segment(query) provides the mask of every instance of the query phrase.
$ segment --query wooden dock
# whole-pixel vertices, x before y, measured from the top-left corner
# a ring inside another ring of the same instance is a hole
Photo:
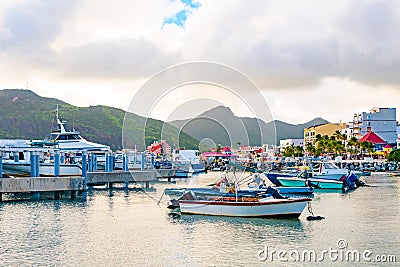
[[[123,171],[101,172],[86,172],[86,179],[83,177],[29,177],[7,178],[0,178],[0,201],[3,201],[3,195],[6,194],[31,193],[31,198],[36,200],[41,199],[42,194],[50,195],[56,199],[60,199],[66,192],[70,192],[71,199],[75,199],[78,192],[82,193],[87,191],[87,186],[102,185],[107,185],[108,188],[112,188],[114,183],[123,183],[126,189],[128,188],[130,183],[140,183],[146,190],[150,188],[150,182],[155,182],[157,178],[155,170],[133,170],[128,172]]]
[[[125,171],[101,172],[87,172],[87,178],[86,182],[88,186],[95,185],[102,185],[106,184],[110,189],[114,183],[122,183],[126,184],[126,186],[130,183],[139,183],[144,184],[146,189],[149,189],[150,182],[156,181],[156,172],[153,170],[132,170],[127,172]]]
[[[83,184],[84,180],[82,177],[22,177],[20,178],[0,178],[0,201],[4,200],[3,199],[3,194],[27,193],[31,193],[34,199],[40,199],[40,193],[45,192],[49,192],[54,193],[54,198],[59,200],[63,192],[69,191],[71,194],[71,199],[75,198],[78,191],[83,192],[84,188]]]

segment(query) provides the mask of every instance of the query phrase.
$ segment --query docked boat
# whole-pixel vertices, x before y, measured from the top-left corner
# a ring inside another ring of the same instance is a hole
[[[57,130],[51,133],[51,142],[58,142],[58,148],[63,151],[90,151],[101,152],[105,153],[106,152],[110,152],[110,147],[105,145],[100,144],[88,141],[81,136],[80,133],[74,130],[72,131],[66,131],[65,126],[66,121],[60,121],[58,114],[58,106],[57,104],[56,114]]]
[[[8,153],[7,157],[3,157],[3,169],[6,174],[20,176],[26,176],[30,175],[31,168],[30,163],[30,151],[40,151],[39,176],[54,176],[55,169],[54,166],[54,155],[50,155],[50,151],[60,150],[60,159],[61,157],[60,172],[60,176],[77,176],[82,174],[81,162],[82,151],[89,151],[93,153],[98,153],[97,163],[101,161],[101,156],[110,151],[110,147],[88,141],[80,136],[79,132],[75,131],[67,131],[64,126],[66,122],[59,119],[57,105],[56,114],[57,129],[51,133],[51,140],[3,140],[4,145],[11,148],[17,148],[24,152],[14,153]]]
[[[206,167],[204,161],[201,161],[200,156],[199,150],[193,150],[179,149],[181,150],[174,151],[174,153],[173,157],[175,160],[175,162],[180,162],[178,161],[185,162],[190,162],[193,173],[197,173],[204,172]]]
[[[180,161],[173,161],[172,163],[174,167],[175,171],[175,177],[180,178],[187,178],[192,176],[194,172],[193,168],[190,161],[178,160]]]
[[[311,199],[307,198],[279,199],[276,199],[272,197],[260,198],[249,198],[241,197],[227,198],[223,197],[217,198],[198,198],[192,191],[188,191],[177,201],[181,214],[210,215],[214,216],[255,217],[259,217],[263,218],[268,217],[289,217],[298,218],[301,214]]]
[[[30,162],[25,160],[16,162],[12,161],[7,161],[3,161],[3,168],[4,172],[8,175],[21,176],[29,176],[31,171],[31,166]],[[79,164],[60,164],[60,176],[81,176],[82,172],[81,165]],[[39,168],[39,176],[54,176],[55,169],[54,167],[54,163],[49,162],[47,163],[40,163]]]

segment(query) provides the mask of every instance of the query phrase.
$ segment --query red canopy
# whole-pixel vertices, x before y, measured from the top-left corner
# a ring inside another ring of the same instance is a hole
[[[364,142],[368,141],[374,144],[384,144],[386,143],[383,139],[373,132],[371,132],[373,131],[369,132],[360,139],[359,142]]]
[[[217,152],[205,152],[200,155],[203,157],[232,157],[232,155],[230,154],[225,154]]]

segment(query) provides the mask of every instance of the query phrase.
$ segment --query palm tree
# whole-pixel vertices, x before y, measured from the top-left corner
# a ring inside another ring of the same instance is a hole
[[[360,144],[357,138],[355,137],[351,137],[351,138],[348,143],[347,146],[348,152],[349,150],[351,154],[357,154],[358,150],[358,149],[360,146]]]
[[[374,151],[375,146],[372,142],[366,141],[365,142],[361,142],[360,145],[362,152],[365,152],[370,154],[371,153]]]
[[[322,137],[321,134],[317,134],[315,137],[316,142],[320,141]]]
[[[302,157],[304,155],[304,151],[302,146],[297,146],[294,148],[295,156],[298,157]]]
[[[306,146],[306,151],[309,153],[314,155],[316,150],[314,146],[310,143],[307,143]]]
[[[289,157],[293,157],[295,153],[294,151],[295,151],[294,149],[294,145],[292,144],[291,146],[287,146],[284,151],[284,153],[283,151],[284,156]]]

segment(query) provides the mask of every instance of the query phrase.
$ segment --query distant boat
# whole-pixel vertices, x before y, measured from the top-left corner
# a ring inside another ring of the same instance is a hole
[[[192,150],[180,149],[180,150],[174,152],[173,158],[176,160],[174,162],[178,161],[182,161],[186,162],[189,161],[192,166],[193,172],[194,173],[204,172],[206,167],[205,166],[205,162],[201,161],[200,159],[200,155],[199,150]]]
[[[214,216],[245,217],[259,217],[263,218],[268,217],[289,217],[298,218],[301,214],[311,199],[307,198],[279,199],[275,199],[271,197],[263,198],[259,199],[255,198],[242,198],[238,197],[232,198],[198,198],[192,191],[188,191],[178,200],[177,200],[181,214],[210,215]]]
[[[175,171],[175,177],[181,178],[185,178],[190,177],[193,175],[194,171],[190,161],[178,160],[180,161],[173,161],[172,163],[174,167]]]

